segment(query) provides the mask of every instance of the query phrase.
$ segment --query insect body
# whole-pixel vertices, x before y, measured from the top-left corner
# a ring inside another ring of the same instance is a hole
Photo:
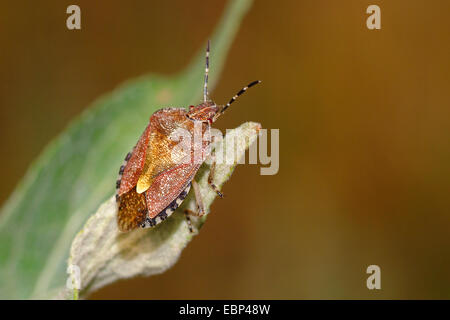
[[[116,200],[118,204],[118,226],[121,231],[129,231],[139,227],[152,227],[168,218],[178,207],[183,201],[192,186],[194,190],[198,208],[198,212],[184,210],[192,233],[192,229],[188,215],[202,216],[204,212],[200,191],[194,177],[203,162],[209,154],[209,140],[202,140],[199,145],[195,143],[195,139],[188,144],[188,151],[182,152],[177,145],[181,142],[170,138],[179,130],[183,130],[193,137],[195,128],[200,128],[202,134],[207,134],[211,128],[211,124],[243,93],[250,87],[259,83],[261,81],[254,81],[242,89],[225,105],[217,105],[208,98],[209,42],[208,42],[206,57],[205,79],[203,93],[203,102],[196,106],[190,106],[188,111],[183,108],[164,108],[157,111],[151,116],[148,125],[131,152],[127,154],[124,164],[120,167],[118,179],[116,183]],[[213,182],[215,163],[213,161],[208,179],[210,186],[222,197],[220,192]],[[200,149],[201,159],[195,159],[196,148]]]

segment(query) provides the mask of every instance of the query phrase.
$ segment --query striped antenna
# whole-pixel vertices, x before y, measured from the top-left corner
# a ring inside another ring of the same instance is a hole
[[[207,89],[208,83],[209,65],[210,44],[210,40],[208,40],[206,52],[206,60],[205,67],[204,86],[203,96],[204,96],[203,102],[207,102],[208,98],[208,87]]]
[[[231,99],[220,111],[220,114],[223,114],[226,109],[241,95],[249,88],[257,84],[261,83],[260,79],[252,82],[243,88],[234,96]]]

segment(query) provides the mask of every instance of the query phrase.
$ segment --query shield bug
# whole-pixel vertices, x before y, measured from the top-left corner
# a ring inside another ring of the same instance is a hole
[[[200,192],[194,177],[203,162],[209,154],[210,141],[202,141],[199,147],[202,155],[200,161],[193,159],[197,147],[196,143],[190,143],[188,150],[183,156],[177,155],[175,151],[178,143],[170,138],[177,130],[182,129],[194,136],[194,128],[200,128],[202,134],[209,132],[212,123],[217,120],[234,101],[249,88],[261,82],[259,81],[252,82],[242,89],[225,105],[216,105],[208,96],[209,46],[209,40],[206,52],[206,61],[203,92],[203,102],[196,106],[190,106],[188,110],[181,108],[162,108],[151,115],[149,123],[133,149],[125,158],[124,162],[119,171],[119,175],[116,185],[116,199],[118,206],[118,215],[117,219],[119,230],[125,232],[140,227],[145,228],[155,226],[169,217],[185,199],[191,187],[194,189],[198,212],[187,210],[185,212],[190,231],[193,232],[188,215],[200,216],[204,214],[204,210]],[[217,194],[222,197],[222,194],[214,184],[214,175],[215,161],[212,162],[208,179],[208,183]],[[182,158],[189,161],[178,161]]]

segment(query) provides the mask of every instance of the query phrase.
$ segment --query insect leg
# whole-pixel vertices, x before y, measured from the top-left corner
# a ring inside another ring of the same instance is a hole
[[[220,192],[218,188],[213,182],[214,175],[215,171],[216,164],[214,152],[212,152],[211,155],[212,162],[210,167],[210,171],[208,177],[208,183],[215,192],[222,198],[224,197],[223,193]]]
[[[196,181],[192,180],[191,184],[193,185],[194,191],[197,207],[197,211],[194,211],[189,209],[185,209],[184,211],[190,232],[193,233],[192,223],[189,216],[195,216],[200,217],[204,215],[205,213],[203,202],[199,187]]]
[[[192,210],[185,209],[184,212],[185,216],[188,226],[190,233],[194,233],[192,224],[191,220],[189,216],[190,213],[188,213]]]
[[[191,180],[193,181],[191,182],[194,189],[194,191],[197,207],[197,212],[192,212],[194,211],[190,210],[190,214],[196,216],[202,217],[205,213],[203,202],[199,187],[196,181],[195,180]]]

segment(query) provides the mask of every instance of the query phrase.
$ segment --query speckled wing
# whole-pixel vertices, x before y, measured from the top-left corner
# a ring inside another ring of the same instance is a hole
[[[165,171],[175,167],[179,164],[174,158],[175,153],[174,147],[179,144],[178,140],[170,138],[173,133],[180,129],[184,129],[184,132],[190,132],[189,122],[186,117],[186,111],[181,108],[166,108],[158,111],[153,114],[150,119],[150,125],[152,129],[150,133],[148,148],[144,167],[136,185],[136,192],[142,193],[149,189],[155,178],[160,174]]]
[[[119,204],[117,220],[118,226],[120,231],[125,232],[132,230],[138,227],[145,221],[147,209],[146,202],[144,194],[138,194],[135,188],[133,188],[121,196]]]
[[[153,218],[159,214],[163,210],[175,199],[176,199],[192,180],[202,164],[190,164],[181,164],[175,167],[165,171],[156,177],[149,188],[145,193],[148,211],[148,217]]]
[[[143,223],[146,217],[146,208],[145,195],[137,193],[135,187],[144,167],[151,129],[149,124],[139,139],[136,145],[130,153],[126,156],[124,165],[120,168],[119,181],[118,179],[119,187],[117,192],[118,210],[117,220],[120,231],[126,232],[136,228]]]
[[[149,124],[139,139],[138,142],[131,153],[128,154],[125,160],[127,161],[124,165],[122,176],[120,178],[120,184],[118,192],[118,196],[122,196],[124,194],[128,192],[136,186],[138,180],[141,175],[144,168],[147,153],[149,142],[150,134],[152,130],[151,124]]]

